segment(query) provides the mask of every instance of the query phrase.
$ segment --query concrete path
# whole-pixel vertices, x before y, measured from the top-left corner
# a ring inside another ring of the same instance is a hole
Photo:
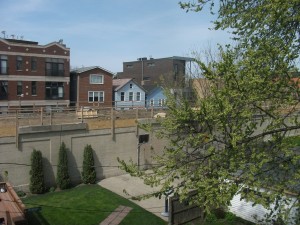
[[[105,220],[100,223],[100,225],[118,225],[126,216],[132,209],[131,207],[128,207],[120,205],[115,211],[108,216]]]
[[[168,217],[164,217],[160,214],[164,211],[164,202],[165,204],[164,198],[160,199],[158,198],[152,197],[148,199],[139,201],[130,199],[133,196],[138,196],[144,194],[148,194],[153,192],[157,189],[152,188],[149,186],[145,185],[141,179],[136,177],[132,177],[128,174],[118,176],[105,179],[100,181],[98,184],[103,187],[115,193],[128,199],[150,212],[158,216],[166,221],[168,221]],[[130,196],[129,196],[123,192],[124,188],[126,191]]]

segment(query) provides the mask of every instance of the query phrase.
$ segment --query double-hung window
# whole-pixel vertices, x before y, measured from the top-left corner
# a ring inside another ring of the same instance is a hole
[[[88,94],[88,101],[91,102],[104,102],[104,92],[102,91],[89,91]]]
[[[17,94],[18,96],[22,95],[22,81],[18,81],[17,84]]]
[[[22,56],[17,56],[16,61],[16,70],[20,71],[21,69],[22,71],[23,65],[23,60]]]
[[[37,58],[35,57],[31,57],[31,71],[36,71],[37,69]]]
[[[133,96],[133,92],[129,92],[129,101],[133,101],[134,100]]]
[[[31,94],[32,96],[36,96],[37,94],[37,81],[32,81],[31,84]]]
[[[136,95],[136,101],[141,101],[141,92],[137,92]]]
[[[90,77],[90,84],[103,84],[104,82],[103,75],[95,74],[91,74]]]
[[[123,101],[125,101],[125,92],[121,92],[121,96],[120,100]]]
[[[0,55],[0,74],[1,74],[5,75],[8,74],[8,57],[5,55]]]

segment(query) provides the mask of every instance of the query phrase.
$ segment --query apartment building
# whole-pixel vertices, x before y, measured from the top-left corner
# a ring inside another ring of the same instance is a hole
[[[165,82],[169,84],[173,82],[181,82],[185,79],[187,72],[187,67],[190,68],[190,64],[195,59],[186,57],[172,56],[174,57],[160,58],[148,58],[144,57],[142,58],[138,58],[137,61],[123,62],[123,72],[117,73],[117,78],[121,79],[122,78],[131,78],[135,80],[138,84],[143,85],[154,85],[165,86],[164,83]]]
[[[0,111],[4,112],[8,109],[47,106],[65,106],[69,105],[70,60],[70,49],[66,47],[62,40],[44,45],[39,45],[38,42],[24,40],[0,38]]]

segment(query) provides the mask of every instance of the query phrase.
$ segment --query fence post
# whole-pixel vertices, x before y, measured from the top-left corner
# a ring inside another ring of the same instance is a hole
[[[19,145],[19,134],[18,130],[19,126],[19,119],[18,121],[19,115],[19,110],[16,110],[16,146],[18,149]]]
[[[81,106],[81,123],[83,123],[83,106]]]
[[[41,114],[40,112],[41,121],[41,125],[43,125],[43,107],[40,108]]]
[[[52,125],[52,108],[50,108],[50,125]]]
[[[115,122],[114,109],[115,108],[111,107],[111,133],[112,139],[114,139],[115,131]]]

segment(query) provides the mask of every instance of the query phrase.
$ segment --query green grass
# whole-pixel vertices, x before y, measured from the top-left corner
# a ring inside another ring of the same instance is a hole
[[[32,212],[28,213],[28,223],[31,225],[77,225],[97,225],[107,217],[113,211],[120,205],[132,207],[131,211],[124,219],[121,223],[123,225],[154,225],[167,224],[165,221],[128,200],[116,194],[97,185],[86,185],[59,192],[54,192],[36,196],[26,197],[23,201],[27,208],[37,207],[41,206],[42,210],[39,212]]]

